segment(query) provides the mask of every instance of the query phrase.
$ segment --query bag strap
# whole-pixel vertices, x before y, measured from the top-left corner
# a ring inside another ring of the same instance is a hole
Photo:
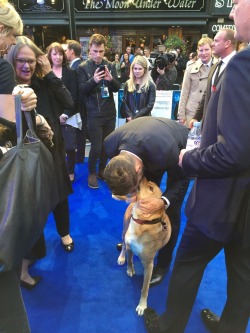
[[[17,145],[21,146],[23,139],[23,134],[22,119],[21,102],[21,95],[19,94],[14,96],[15,103],[15,107],[16,123],[16,127],[17,141]]]
[[[15,95],[15,105],[16,121],[16,125],[17,141],[17,145],[21,145],[23,141],[23,127],[22,120],[21,101],[21,95],[19,94],[20,95]],[[32,119],[31,112],[24,111],[25,118],[28,126],[33,136],[35,133]]]
[[[24,113],[27,124],[29,129],[31,130],[32,134],[35,133],[35,132],[32,119],[31,112],[25,111]]]

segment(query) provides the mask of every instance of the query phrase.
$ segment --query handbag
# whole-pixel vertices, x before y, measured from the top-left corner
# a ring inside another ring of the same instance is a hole
[[[52,155],[36,135],[34,131],[30,112],[25,112],[26,120],[29,128],[24,138],[23,137],[21,102],[21,95],[16,95],[15,101],[17,145],[6,152],[0,160],[0,195],[1,199],[0,212],[0,272],[11,270],[21,263],[22,258],[29,252],[42,233],[49,213],[54,209],[58,202],[58,192],[55,177],[55,169]]]

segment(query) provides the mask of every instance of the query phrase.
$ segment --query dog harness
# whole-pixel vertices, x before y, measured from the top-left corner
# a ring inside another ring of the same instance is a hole
[[[145,224],[146,225],[151,225],[159,223],[161,223],[164,231],[165,230],[167,229],[167,224],[162,220],[162,216],[159,218],[151,220],[143,220],[134,218],[132,214],[131,217],[136,223],[137,223],[141,225]]]

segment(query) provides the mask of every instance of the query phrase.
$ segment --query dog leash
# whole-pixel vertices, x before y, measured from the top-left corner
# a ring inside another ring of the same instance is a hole
[[[131,217],[136,223],[137,223],[141,225],[145,224],[146,225],[153,225],[159,223],[161,223],[164,230],[168,229],[167,228],[167,224],[162,220],[162,216],[159,218],[151,220],[143,220],[134,218],[132,214]]]

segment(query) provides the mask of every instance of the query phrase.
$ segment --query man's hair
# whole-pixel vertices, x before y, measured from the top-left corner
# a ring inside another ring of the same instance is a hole
[[[225,40],[230,40],[231,42],[231,46],[232,44],[233,49],[236,49],[237,41],[235,38],[234,33],[235,35],[235,31],[232,29],[222,28],[224,29],[220,29],[219,32],[224,31],[225,33],[224,41]]]
[[[107,184],[114,195],[126,195],[137,185],[138,175],[135,168],[135,164],[134,159],[130,156],[124,156],[121,154],[111,159],[107,165],[104,171],[104,178]]]
[[[209,44],[211,48],[211,45],[213,41],[211,38],[207,37],[202,37],[204,38],[201,38],[198,42],[197,48],[206,45],[204,44]]]
[[[81,45],[80,43],[74,40],[67,40],[66,43],[68,45],[68,49],[73,50],[76,57],[81,57],[82,50]]]
[[[99,34],[93,34],[90,38],[89,42],[89,46],[92,46],[92,44],[98,45],[99,46],[103,44],[104,44],[105,47],[107,45],[107,41],[105,37],[103,35]]]

